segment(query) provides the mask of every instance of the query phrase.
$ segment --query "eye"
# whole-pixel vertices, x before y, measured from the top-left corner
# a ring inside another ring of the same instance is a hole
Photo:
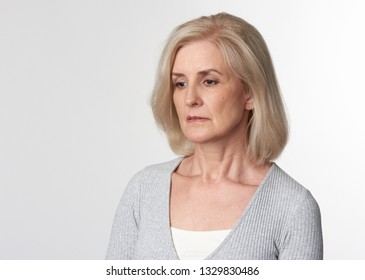
[[[180,89],[184,88],[187,84],[187,82],[181,81],[175,83],[175,87]]]
[[[203,82],[206,86],[212,86],[217,84],[218,82],[218,81],[210,79],[208,79]]]

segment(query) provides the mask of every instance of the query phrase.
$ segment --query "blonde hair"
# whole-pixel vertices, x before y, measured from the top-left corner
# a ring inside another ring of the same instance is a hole
[[[161,56],[157,72],[155,84],[150,102],[157,125],[166,133],[171,148],[175,153],[186,156],[194,153],[194,145],[186,138],[181,130],[176,110],[173,101],[173,86],[171,80],[171,72],[177,52],[182,46],[194,41],[207,40],[213,43],[220,49],[227,64],[240,78],[244,84],[246,89],[253,99],[254,108],[251,112],[247,134],[248,139],[247,154],[256,164],[260,164],[271,161],[278,157],[286,145],[288,136],[288,126],[283,103],[271,58],[265,41],[257,29],[242,19],[226,13],[220,13],[215,15],[201,17],[185,23],[177,27],[170,35]]]

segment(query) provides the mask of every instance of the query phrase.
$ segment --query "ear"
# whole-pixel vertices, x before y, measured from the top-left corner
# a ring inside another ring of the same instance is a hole
[[[254,108],[254,101],[252,96],[248,94],[245,97],[245,101],[244,108],[247,110],[253,110]]]

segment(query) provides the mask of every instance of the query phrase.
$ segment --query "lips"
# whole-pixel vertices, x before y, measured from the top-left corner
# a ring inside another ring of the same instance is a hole
[[[207,118],[206,118],[199,116],[188,116],[187,119],[188,122],[194,122],[205,121],[209,119]]]

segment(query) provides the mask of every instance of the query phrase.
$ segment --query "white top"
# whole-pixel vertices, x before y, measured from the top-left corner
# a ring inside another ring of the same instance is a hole
[[[224,240],[231,230],[230,229],[226,230],[200,231],[193,231],[180,229],[172,227],[171,226],[171,230],[174,246],[179,259],[184,260],[201,260],[205,258],[215,250]]]

